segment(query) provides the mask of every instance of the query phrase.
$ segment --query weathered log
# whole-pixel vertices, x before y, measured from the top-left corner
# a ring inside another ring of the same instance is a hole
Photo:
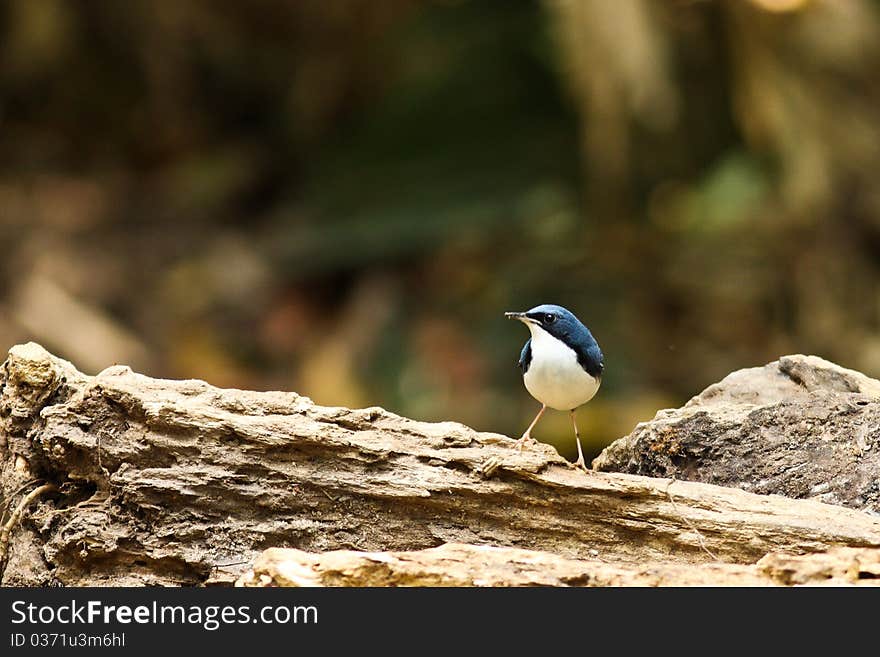
[[[513,439],[452,423],[423,423],[377,409],[324,408],[295,393],[221,390],[200,381],[157,380],[116,365],[91,378],[33,343],[12,347],[0,377],[0,485],[10,507],[42,482],[56,487],[33,504],[12,533],[4,584],[40,585],[52,582],[74,585],[195,584],[234,580],[265,547],[293,547],[314,552],[333,550],[416,550],[453,542],[545,550],[566,559],[593,558],[618,564],[651,562],[698,564],[713,561],[751,564],[770,551],[815,553],[835,545],[880,547],[880,520],[861,512],[806,500],[793,500],[704,484],[621,474],[584,473],[573,469],[548,445],[517,452]]]
[[[235,583],[239,586],[469,586],[687,586],[880,585],[880,548],[837,548],[824,553],[802,555],[768,554],[755,564],[747,565],[722,563],[694,564],[649,563],[641,564],[615,564],[592,559],[567,559],[551,553],[513,548],[448,543],[436,548],[405,552],[380,552],[334,551],[316,554],[294,549],[270,548],[257,558],[253,567]]]

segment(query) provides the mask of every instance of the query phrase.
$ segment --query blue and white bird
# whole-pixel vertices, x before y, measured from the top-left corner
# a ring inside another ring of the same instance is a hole
[[[524,312],[506,312],[506,317],[522,321],[529,329],[531,336],[522,349],[519,361],[526,389],[538,401],[542,403],[542,407],[519,441],[520,448],[535,441],[531,438],[531,432],[548,407],[558,410],[569,411],[574,428],[578,451],[578,459],[574,465],[586,470],[575,414],[578,407],[591,400],[599,389],[604,368],[604,359],[601,349],[588,328],[570,311],[558,305],[543,304]]]

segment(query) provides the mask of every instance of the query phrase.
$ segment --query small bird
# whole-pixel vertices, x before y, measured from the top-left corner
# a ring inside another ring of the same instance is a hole
[[[506,312],[505,317],[522,321],[529,329],[531,336],[522,349],[518,365],[522,370],[525,387],[536,400],[542,403],[542,407],[535,418],[518,441],[520,448],[535,441],[531,438],[531,432],[547,408],[569,411],[574,428],[579,457],[574,466],[586,470],[575,414],[577,408],[592,399],[599,388],[604,368],[604,359],[601,349],[588,328],[570,311],[558,305],[543,304],[524,312]]]

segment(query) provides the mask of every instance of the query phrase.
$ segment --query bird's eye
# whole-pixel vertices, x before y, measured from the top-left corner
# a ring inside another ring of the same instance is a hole
[[[551,313],[547,313],[549,314],[545,314],[544,319],[545,324],[551,324],[556,320],[556,316]]]

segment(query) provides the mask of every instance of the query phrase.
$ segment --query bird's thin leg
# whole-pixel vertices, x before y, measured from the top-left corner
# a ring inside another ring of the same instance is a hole
[[[579,433],[576,421],[576,409],[571,409],[570,414],[575,433],[578,452],[578,459],[573,465],[574,467],[579,468],[585,471],[588,471],[582,450]]]
[[[542,404],[542,407],[539,411],[534,419],[518,441],[517,442],[517,449],[521,450],[525,446],[536,441],[532,439],[530,433],[544,413],[546,409],[546,405]]]

